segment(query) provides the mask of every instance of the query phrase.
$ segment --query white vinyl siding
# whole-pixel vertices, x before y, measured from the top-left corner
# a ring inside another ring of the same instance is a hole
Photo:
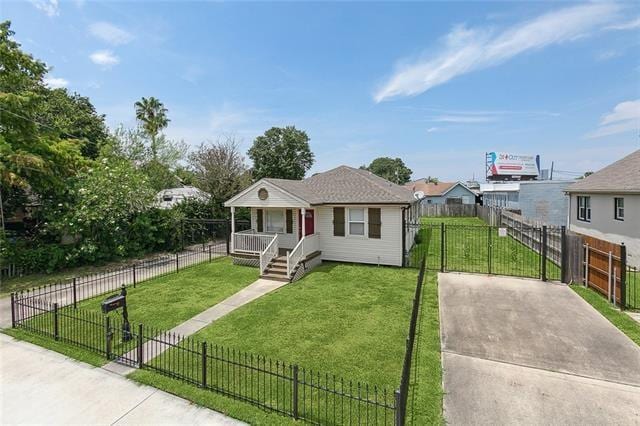
[[[333,206],[326,206],[316,207],[316,231],[319,235],[320,241],[320,248],[323,260],[402,266],[402,206],[387,206],[371,205],[381,210],[381,238],[368,238],[366,227],[364,235],[349,235],[348,224],[346,236],[333,236]],[[349,206],[345,206],[345,222],[349,221]],[[366,210],[369,206],[364,206],[366,223]],[[354,208],[363,208],[363,206],[350,206]]]
[[[279,233],[279,247],[286,249],[293,249],[298,241],[298,214],[299,214],[297,209],[292,209],[292,234],[283,233]],[[251,208],[251,225],[252,229],[257,229],[257,208]],[[273,209],[281,211],[285,222],[283,226],[286,226],[286,209],[282,208],[283,209]],[[265,217],[264,224],[266,232],[267,223],[266,218],[267,214],[265,209],[263,209],[263,213]]]
[[[286,207],[290,208],[301,207],[308,207],[307,203],[284,191],[272,184],[263,181],[259,181],[251,187],[242,195],[229,205],[248,207],[261,207],[265,208],[274,207]],[[268,192],[268,198],[265,200],[260,200],[258,193],[261,188],[265,188]]]

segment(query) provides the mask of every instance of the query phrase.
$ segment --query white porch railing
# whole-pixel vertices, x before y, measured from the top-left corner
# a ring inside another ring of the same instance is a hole
[[[270,261],[279,255],[278,235],[276,234],[271,241],[264,250],[264,251],[260,253],[260,271],[261,273],[265,271]]]
[[[259,233],[253,230],[244,231],[233,233],[234,245],[234,252],[238,252],[252,254],[261,254],[271,242],[275,234],[267,233]]]
[[[320,247],[318,234],[312,234],[301,238],[293,250],[287,253],[287,276],[290,277],[297,264],[308,255],[319,250]]]

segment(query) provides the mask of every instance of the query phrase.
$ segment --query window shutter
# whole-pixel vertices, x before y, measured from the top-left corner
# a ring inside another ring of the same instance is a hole
[[[291,209],[287,209],[286,212],[286,233],[290,235],[293,231],[293,213]]]
[[[264,227],[263,222],[264,217],[263,216],[263,209],[258,209],[256,210],[257,214],[257,231],[259,232],[263,232]]]
[[[333,236],[345,236],[345,209],[342,207],[333,207]]]
[[[368,234],[369,238],[381,239],[381,208],[368,208]]]

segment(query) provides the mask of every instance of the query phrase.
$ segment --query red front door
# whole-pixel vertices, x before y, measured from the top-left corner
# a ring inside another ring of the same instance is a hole
[[[304,217],[305,225],[305,236],[309,235],[314,233],[314,210],[308,208],[305,212],[305,219]],[[302,217],[301,210],[299,210],[298,224],[299,232],[299,239],[302,235]]]

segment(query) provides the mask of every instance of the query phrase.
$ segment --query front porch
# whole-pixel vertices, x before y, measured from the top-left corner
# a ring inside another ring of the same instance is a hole
[[[237,232],[233,228],[230,243],[230,250],[234,263],[258,267],[263,278],[286,281],[293,281],[301,278],[304,273],[321,262],[321,256],[319,235],[315,231],[315,213],[313,209],[297,208],[251,208],[251,229]],[[235,221],[235,208],[231,206],[232,225]]]

